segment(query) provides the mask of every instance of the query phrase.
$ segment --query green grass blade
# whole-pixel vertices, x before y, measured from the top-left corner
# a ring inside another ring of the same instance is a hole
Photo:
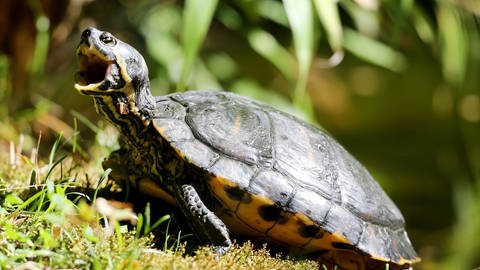
[[[124,241],[123,236],[121,231],[121,227],[120,223],[116,220],[114,222],[114,230],[116,238],[118,248],[120,252],[122,252],[124,248]]]
[[[167,225],[165,233],[165,239],[164,244],[163,251],[167,251],[169,250],[168,246],[168,242],[170,237],[169,236],[170,222],[171,224],[172,219],[169,219],[167,223]]]
[[[441,3],[437,13],[441,43],[443,68],[444,75],[447,81],[457,86],[461,86],[464,81],[467,69],[468,55],[468,46],[469,42],[467,33],[458,10],[449,2]]]
[[[38,192],[34,194],[31,196],[15,209],[10,215],[13,216],[17,215],[19,212],[27,208],[27,207],[38,199],[45,195],[47,191],[46,189],[43,189]]]
[[[34,186],[36,184],[36,180],[37,176],[35,168],[34,170],[33,168],[30,174],[30,175],[29,179],[30,177],[29,184],[30,186]]]
[[[440,270],[455,269],[472,269],[478,257],[478,251],[479,249],[478,240],[471,235],[477,235],[480,231],[480,201],[479,190],[473,185],[465,181],[459,181],[453,184],[453,192],[454,206],[456,210],[456,218],[449,244],[446,249],[448,255],[443,260]],[[462,246],[462,249],[457,248]],[[453,179],[457,180],[461,179]]]
[[[154,230],[163,223],[171,218],[171,216],[169,215],[165,215],[163,216],[156,221],[153,225],[151,225],[150,231],[153,231]]]
[[[70,110],[70,114],[76,119],[82,123],[91,130],[96,133],[98,133],[100,130],[101,129],[87,118],[80,113],[74,110]]]
[[[3,198],[2,207],[12,208],[10,207],[15,207],[16,205],[20,205],[24,203],[24,201],[16,194],[8,194]]]
[[[31,209],[35,208],[36,205],[35,213],[40,214],[42,210],[42,208],[46,202],[46,197],[48,197],[48,188],[45,188],[44,191],[46,191],[42,193],[38,196],[38,200],[34,201],[32,201],[32,203],[34,202],[34,204]]]
[[[341,50],[342,42],[342,36],[343,34],[338,7],[338,1],[334,0],[314,0],[314,4],[321,23],[325,29],[328,41],[333,51]]]
[[[78,127],[77,118],[74,118],[74,130],[73,134],[72,149],[72,153],[75,153],[77,148],[77,136],[79,132]]]
[[[361,59],[393,71],[399,71],[406,67],[406,59],[402,54],[382,43],[348,28],[344,28],[344,48]]]
[[[267,32],[259,29],[254,29],[247,34],[248,41],[251,47],[259,54],[269,61],[281,72],[283,76],[289,80],[293,81],[295,77],[295,68],[296,64],[291,54],[276,40],[274,36]]]
[[[177,252],[180,246],[182,238],[183,238],[181,234],[181,232],[180,230],[177,234],[177,237],[174,244],[172,246],[172,250],[175,252]]]
[[[425,11],[421,8],[417,6],[414,6],[412,12],[412,22],[418,36],[424,43],[429,44],[433,44],[435,41],[435,28],[433,24],[432,19],[427,16]]]
[[[74,204],[78,204],[81,199],[83,198],[87,200],[88,201],[90,201],[90,197],[88,195],[81,192],[69,192],[65,195],[69,196],[73,196],[76,195],[76,197],[71,200]]]
[[[102,174],[95,189],[95,190],[93,198],[93,202],[91,203],[94,203],[97,197],[98,193],[99,190],[101,185],[108,177],[112,170],[111,168],[107,168]]]
[[[141,237],[141,233],[143,225],[143,220],[144,220],[142,212],[137,215],[137,222],[136,227],[135,238],[138,239]]]
[[[177,89],[179,91],[184,91],[190,71],[196,58],[200,47],[206,35],[215,11],[218,1],[219,0],[206,0],[202,1],[194,0],[186,0],[183,13],[182,41],[184,61],[180,80]]]
[[[298,74],[297,83],[294,91],[293,100],[294,104],[306,110],[309,115],[313,116],[311,105],[307,98],[306,93],[307,82],[311,64],[313,59],[314,47],[314,27],[313,20],[312,5],[310,0],[284,0],[284,5],[293,36],[293,40],[298,63]]]
[[[49,165],[51,171],[52,167],[51,167],[54,161],[54,159],[56,152],[58,149],[59,144],[62,136],[62,133],[60,133],[53,145],[50,152],[49,159]]]
[[[53,169],[57,166],[64,160],[69,156],[66,155],[64,155],[61,157],[56,161],[52,163],[50,163],[48,172],[47,173],[45,178],[47,181],[48,183],[50,175],[53,171]]]
[[[258,0],[256,2],[256,12],[262,16],[271,20],[283,26],[288,27],[288,20],[286,16],[285,11],[281,3],[277,1],[273,0],[262,0],[258,1]]]
[[[383,16],[379,16],[378,12],[374,9],[368,9],[364,8],[355,1],[339,1],[339,3],[344,11],[345,11],[348,17],[351,18],[354,28],[360,32],[365,34],[369,36],[377,36],[381,30],[380,19]]]
[[[40,75],[42,72],[46,62],[48,53],[48,47],[50,38],[49,35],[50,22],[47,16],[40,14],[36,19],[35,23],[37,32],[36,39],[34,55],[30,64],[30,74],[35,75]]]
[[[145,207],[144,218],[145,223],[144,228],[144,235],[146,235],[150,232],[151,214],[150,203],[148,202]]]

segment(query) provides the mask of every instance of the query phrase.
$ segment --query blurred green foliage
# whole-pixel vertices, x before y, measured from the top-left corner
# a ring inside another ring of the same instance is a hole
[[[107,3],[99,1],[87,5],[80,25],[97,24],[99,28],[113,32],[142,51],[149,65],[153,93],[159,95],[178,89],[226,89],[264,101],[310,121],[317,121],[331,132],[372,170],[376,177],[399,205],[406,217],[413,240],[424,260],[420,269],[467,269],[480,265],[480,247],[475,235],[480,235],[480,77],[480,33],[479,29],[480,3],[474,0],[435,0],[425,1],[403,0],[296,0],[160,1],[148,0],[140,1],[118,0]],[[67,108],[77,110],[91,118],[95,117],[90,104],[80,105],[73,96],[72,83],[64,78],[74,73],[74,60],[61,71],[68,75],[60,77],[57,69],[43,68],[48,42],[44,39],[48,26],[43,15],[38,15],[37,53],[30,67],[35,95],[43,95]],[[8,61],[0,57],[0,88],[8,90]],[[12,129],[5,112],[1,112],[0,135],[12,140]],[[78,39],[80,28],[66,45],[73,55],[73,45]],[[48,60],[57,63],[65,60],[52,52]],[[9,95],[2,91],[0,97],[5,104]],[[34,113],[25,118],[27,122],[39,115]],[[64,113],[62,117],[68,121],[73,117]]]

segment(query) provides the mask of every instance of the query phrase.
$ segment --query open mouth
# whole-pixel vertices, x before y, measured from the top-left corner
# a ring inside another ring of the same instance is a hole
[[[98,87],[116,67],[115,61],[105,59],[102,55],[100,55],[95,51],[88,49],[80,48],[77,53],[79,60],[79,70],[75,74],[75,80],[76,84],[75,87],[79,90],[97,90]]]

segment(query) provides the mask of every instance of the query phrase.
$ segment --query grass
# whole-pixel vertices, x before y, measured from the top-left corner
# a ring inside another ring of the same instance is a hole
[[[187,252],[186,243],[191,237],[177,230],[170,230],[172,219],[168,216],[152,219],[151,208],[148,203],[141,214],[134,213],[130,204],[104,198],[110,196],[114,197],[117,192],[111,190],[113,185],[106,181],[108,173],[94,168],[92,164],[78,164],[74,162],[71,153],[58,154],[65,151],[62,147],[62,139],[60,135],[51,148],[49,157],[32,161],[17,151],[0,153],[2,159],[13,161],[0,166],[0,269],[26,268],[31,269],[216,269],[311,269],[319,266],[313,261],[298,261],[271,256],[266,247],[256,248],[248,242],[241,245],[235,245],[225,256],[219,257],[208,247],[202,247],[193,252]],[[87,171],[96,171],[92,176],[88,176]]]
[[[195,8],[195,1],[189,1],[182,13],[182,6],[170,3],[155,5],[151,12],[141,12],[143,20],[138,20],[138,28],[142,28],[150,58],[169,71],[155,81],[158,89],[176,82],[180,88],[200,88],[206,78],[223,78],[213,70],[200,70],[209,59],[209,54],[201,54],[201,48],[210,22],[217,20],[234,32],[243,36],[253,50],[272,64],[287,81],[287,91],[296,104],[304,104],[308,115],[308,101],[302,102],[306,80],[312,60],[319,64],[318,50],[324,54],[321,40],[325,37],[332,52],[344,51],[375,65],[394,71],[403,69],[407,58],[399,52],[406,49],[402,44],[408,36],[418,37],[425,46],[429,46],[442,64],[445,82],[452,86],[459,101],[469,88],[464,86],[468,74],[467,70],[478,57],[473,53],[469,53],[471,44],[478,44],[477,23],[473,7],[456,5],[451,1],[433,1],[431,12],[413,1],[383,1],[380,9],[369,9],[359,2],[345,1],[313,1],[312,13],[302,13],[301,6],[292,6],[293,1],[280,1],[262,0],[250,5],[232,5],[210,0],[208,10]],[[11,151],[0,152],[0,168],[0,268],[11,269],[22,266],[32,269],[41,268],[140,269],[147,268],[252,268],[312,268],[311,262],[283,260],[270,256],[265,248],[256,250],[249,244],[237,246],[224,257],[218,258],[206,247],[191,255],[186,255],[185,241],[190,239],[170,228],[174,225],[168,216],[152,219],[149,207],[137,214],[136,226],[120,219],[131,218],[132,211],[125,204],[113,212],[118,215],[106,216],[96,199],[108,196],[109,188],[106,178],[108,172],[103,173],[97,164],[73,162],[75,156],[92,156],[91,149],[82,149],[76,144],[77,126],[75,121],[73,142],[63,139],[55,142],[47,158],[26,157],[12,144]],[[459,189],[456,197],[458,221],[452,232],[447,234],[451,239],[444,262],[435,262],[430,269],[472,268],[479,246],[473,235],[478,231],[479,187]],[[276,93],[269,90],[270,85],[262,85],[238,71],[237,63],[232,59],[230,74],[221,81],[211,80],[208,84],[237,87],[270,101]],[[45,18],[39,17],[37,24],[39,32],[35,54],[29,73],[36,86],[41,78],[48,45]],[[262,21],[274,22],[291,30],[292,40],[285,42],[268,31]],[[17,129],[8,126],[12,121],[0,121],[0,137],[11,139],[18,138]],[[0,89],[8,89],[8,61],[0,56]],[[24,125],[42,112],[37,103],[37,109],[27,111],[15,120],[17,125]],[[79,114],[72,112],[77,119],[105,139],[111,137]],[[109,142],[97,142],[93,160],[105,157],[105,147],[97,147]],[[0,116],[6,119],[6,101],[3,92],[0,96]],[[253,14],[264,19],[251,26],[249,18],[243,18],[240,14]],[[304,19],[309,26],[313,21],[314,27],[294,27],[297,19]],[[60,155],[63,143],[72,146],[74,154],[65,151]],[[157,242],[152,235],[162,229],[163,241]],[[478,128],[467,132],[475,141]],[[179,73],[176,61],[183,58],[183,67]],[[157,18],[168,18],[165,24],[157,24]],[[402,30],[406,21],[413,33]],[[478,166],[474,166],[476,174],[475,183],[479,183]],[[34,151],[29,139],[23,145]],[[476,143],[469,148],[474,155]],[[194,76],[201,71],[208,75]],[[107,200],[105,208],[114,202]],[[471,92],[479,94],[475,86]],[[311,37],[319,43],[312,44]]]

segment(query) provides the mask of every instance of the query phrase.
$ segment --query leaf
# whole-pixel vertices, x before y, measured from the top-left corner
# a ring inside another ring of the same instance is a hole
[[[366,34],[370,36],[374,36],[378,35],[381,30],[380,23],[380,17],[377,11],[363,8],[354,2],[352,1],[341,1],[340,3],[343,9],[348,15],[351,19],[353,23],[355,28],[359,30],[359,32]]]
[[[183,55],[184,60],[183,64],[181,77],[178,85],[177,90],[181,91],[185,89],[186,82],[195,59],[197,57],[198,51],[205,37],[213,17],[216,6],[217,6],[218,0],[205,0],[201,1],[195,0],[186,0],[183,13],[182,37]]]
[[[54,160],[55,155],[59,145],[62,135],[62,133],[60,133],[53,145],[50,152],[49,159],[49,167],[52,168]]]
[[[170,219],[172,217],[169,215],[165,215],[161,217],[151,226],[150,230],[152,231],[162,224]]]
[[[272,0],[263,0],[259,1],[257,0],[256,3],[257,10],[256,10],[260,15],[288,28],[288,21],[283,7],[280,2]]]
[[[433,44],[435,40],[435,31],[433,25],[430,18],[425,13],[422,9],[416,6],[415,5],[412,9],[412,21],[416,31],[421,40],[425,43],[429,44]]]
[[[182,47],[178,39],[179,34],[182,22],[181,7],[167,3],[163,3],[155,6],[148,11],[141,23],[141,30],[145,40],[146,48],[151,58],[161,65],[165,73],[161,69],[157,71],[157,75],[152,69],[152,77],[156,79],[151,80],[153,92],[157,89],[156,83],[163,79],[163,85],[159,88],[164,88],[172,82],[178,83],[181,75],[181,64],[183,56]]]
[[[284,5],[291,28],[298,64],[298,77],[296,86],[294,91],[293,100],[294,104],[306,110],[309,115],[313,115],[311,105],[306,96],[306,87],[311,64],[313,59],[314,37],[314,28],[311,0],[284,0]]]
[[[444,3],[439,5],[437,16],[438,20],[442,52],[443,72],[446,79],[451,83],[458,86],[464,82],[466,71],[468,57],[468,35],[463,26],[461,17],[457,10],[451,5],[447,3]]]
[[[402,54],[382,43],[348,28],[344,28],[344,37],[343,42],[344,48],[361,59],[393,71],[399,71],[406,67],[406,59]]]
[[[338,1],[334,0],[314,0],[314,4],[321,23],[325,29],[330,46],[334,51],[341,50],[342,42],[342,25],[340,19],[338,7]]]
[[[290,53],[282,46],[278,42],[273,35],[265,31],[258,29],[254,29],[247,34],[248,41],[251,47],[259,54],[269,61],[281,72],[283,76],[289,80],[294,80],[295,67],[296,63]]]
[[[5,198],[3,203],[5,207],[6,206],[9,207],[13,206],[20,205],[24,202],[18,195],[14,194],[7,194]]]
[[[33,57],[30,63],[29,72],[34,75],[39,75],[43,70],[47,59],[49,42],[49,36],[50,22],[47,16],[41,14],[36,18],[36,22],[35,24],[37,32],[35,45],[35,49]]]

